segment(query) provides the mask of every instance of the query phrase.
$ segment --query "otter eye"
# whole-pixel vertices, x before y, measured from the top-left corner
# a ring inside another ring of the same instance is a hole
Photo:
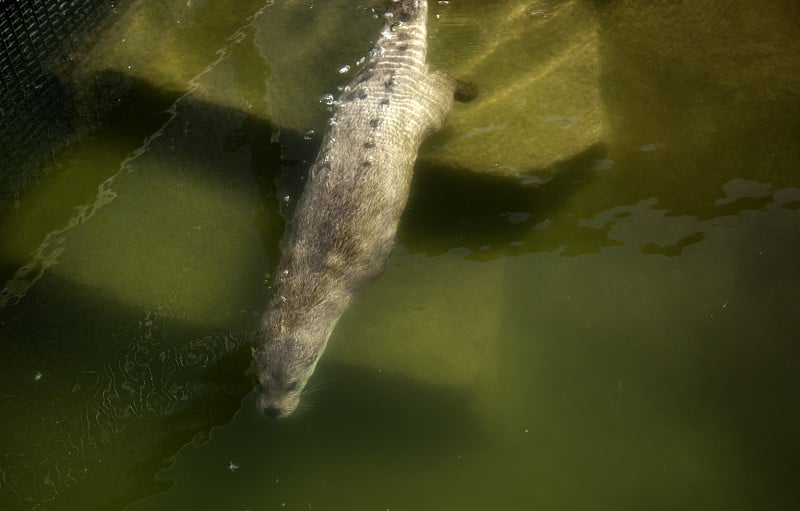
[[[291,392],[292,391],[296,390],[298,384],[297,381],[295,381],[286,386],[286,390]]]

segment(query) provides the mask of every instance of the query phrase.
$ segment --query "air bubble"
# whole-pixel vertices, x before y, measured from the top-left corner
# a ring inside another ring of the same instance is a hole
[[[335,105],[336,102],[334,96],[331,94],[325,94],[320,97],[319,102],[327,106],[331,106]]]

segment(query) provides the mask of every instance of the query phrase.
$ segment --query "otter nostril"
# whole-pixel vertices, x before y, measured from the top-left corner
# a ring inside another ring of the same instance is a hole
[[[279,417],[281,413],[281,411],[279,408],[271,406],[267,406],[264,408],[264,412],[268,417],[275,418]]]

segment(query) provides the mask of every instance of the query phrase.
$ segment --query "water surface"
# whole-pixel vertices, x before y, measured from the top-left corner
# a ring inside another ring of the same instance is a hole
[[[457,105],[447,126],[423,147],[391,267],[356,299],[335,330],[302,409],[288,420],[267,421],[254,408],[248,338],[266,301],[268,276],[283,226],[279,211],[291,206],[328,114],[319,97],[346,82],[379,29],[381,2],[296,2],[150,2],[120,10],[120,25],[89,52],[74,82],[80,91],[100,79],[126,85],[121,103],[101,129],[60,151],[42,180],[0,216],[3,293],[0,297],[0,408],[0,503],[4,509],[592,509],[793,509],[798,499],[800,350],[796,309],[800,298],[800,99],[800,9],[788,0],[753,9],[731,1],[674,2],[580,1],[431,2],[431,63],[475,82],[481,92],[473,104]],[[279,172],[280,194],[270,186]]]

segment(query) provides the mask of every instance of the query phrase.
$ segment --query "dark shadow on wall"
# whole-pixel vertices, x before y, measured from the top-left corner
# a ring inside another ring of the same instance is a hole
[[[430,255],[441,254],[453,249],[468,249],[470,259],[484,260],[533,252],[558,250],[569,240],[567,252],[576,254],[596,252],[614,242],[587,232],[583,235],[564,236],[564,229],[571,231],[582,229],[577,223],[573,226],[560,225],[559,236],[552,236],[548,230],[551,225],[551,220],[576,192],[598,177],[593,169],[595,162],[606,156],[605,145],[599,144],[558,165],[549,181],[536,185],[524,185],[519,178],[485,175],[465,170],[429,167],[422,161],[417,167],[407,208],[398,233],[398,242],[409,252],[424,252]]]
[[[200,495],[204,505],[210,508],[223,508],[229,504],[231,495],[244,495],[253,488],[258,488],[258,502],[264,506],[284,506],[317,507],[321,501],[338,509],[341,505],[325,498],[326,488],[335,487],[352,479],[353,473],[342,468],[373,467],[392,480],[431,469],[431,465],[466,457],[485,446],[486,434],[474,413],[471,393],[466,390],[423,383],[397,375],[366,368],[327,363],[323,360],[313,380],[316,389],[292,418],[270,420],[257,411],[254,393],[244,399],[242,409],[227,429],[214,437],[213,445],[196,443],[182,450],[176,458],[173,467],[160,475],[165,478],[176,478],[179,482],[170,492],[132,506],[136,509],[175,509],[198,501]],[[231,459],[242,468],[232,477],[220,477],[220,452],[224,452],[224,463]],[[352,507],[359,496],[331,494],[330,498],[344,500]],[[401,488],[393,488],[390,492],[404,493]]]

